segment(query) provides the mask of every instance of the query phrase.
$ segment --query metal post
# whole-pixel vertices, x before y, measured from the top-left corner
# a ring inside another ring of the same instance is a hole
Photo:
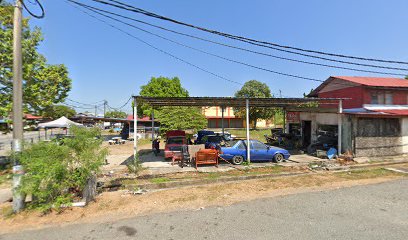
[[[134,123],[133,121],[134,125],[134,159],[136,162],[137,150],[137,101],[135,97],[134,98],[134,106],[133,111]],[[129,127],[130,129],[130,126]]]
[[[338,117],[338,154],[339,156],[342,152],[342,114],[343,110],[342,105],[342,100],[339,100],[339,106],[338,112],[339,110]]]
[[[152,142],[154,139],[154,133],[155,135],[154,126],[154,109],[152,109]]]
[[[249,121],[249,100],[247,97],[246,102],[246,130],[247,146],[247,161],[249,164],[251,160],[250,159],[250,137],[249,130],[250,126]]]
[[[222,123],[221,121],[222,129],[222,135],[224,135],[224,113],[225,107],[223,106],[222,105],[221,109]]]
[[[22,0],[16,0],[14,11],[13,45],[13,152],[21,152],[22,148],[23,140],[23,116],[22,101],[23,103],[22,94],[22,47],[21,43],[22,33]],[[17,188],[19,187],[23,173],[23,169],[17,159],[15,159],[13,165],[13,212],[20,212],[24,207],[24,202],[25,196],[17,192]]]

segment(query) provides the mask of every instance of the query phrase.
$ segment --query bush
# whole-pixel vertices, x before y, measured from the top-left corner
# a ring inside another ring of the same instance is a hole
[[[23,176],[20,191],[24,194],[33,194],[33,200],[30,206],[44,210],[48,210],[54,207],[57,209],[63,204],[69,204],[76,198],[80,198],[83,190],[89,178],[93,175],[99,173],[107,154],[107,150],[100,147],[103,141],[99,139],[100,135],[100,129],[90,129],[74,127],[70,129],[74,137],[64,139],[58,144],[54,142],[47,143],[43,142],[38,143],[23,151],[18,157],[25,170],[26,174]]]

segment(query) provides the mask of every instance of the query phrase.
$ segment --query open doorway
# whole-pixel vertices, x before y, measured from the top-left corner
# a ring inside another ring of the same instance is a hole
[[[311,121],[302,121],[302,137],[303,147],[308,147],[311,143]]]

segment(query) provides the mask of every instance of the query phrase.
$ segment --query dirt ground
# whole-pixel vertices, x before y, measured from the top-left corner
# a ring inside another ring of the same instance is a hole
[[[70,208],[60,213],[54,212],[44,215],[34,211],[26,211],[18,215],[7,216],[11,208],[11,203],[0,205],[2,216],[0,220],[0,233],[10,232],[25,229],[41,228],[56,225],[86,222],[104,222],[124,218],[161,212],[196,210],[211,206],[223,206],[249,200],[313,191],[319,191],[366,184],[373,184],[405,177],[404,175],[380,169],[353,172],[331,173],[330,172],[278,179],[271,178],[210,185],[172,189],[151,192],[141,195],[135,195],[128,191],[105,192],[98,196],[96,200],[84,208]]]

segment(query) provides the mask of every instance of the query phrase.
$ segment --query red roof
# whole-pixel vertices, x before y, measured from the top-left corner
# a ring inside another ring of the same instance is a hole
[[[137,121],[143,121],[141,122],[146,121],[151,121],[150,117],[146,117],[148,116],[141,118],[137,118]],[[126,119],[129,120],[133,120],[134,119],[133,115],[128,115]]]
[[[400,78],[394,78],[374,77],[360,77],[340,76],[336,76],[332,77],[335,78],[367,86],[386,87],[407,87],[408,89],[408,80]]]
[[[404,116],[408,116],[408,110],[406,109],[391,109],[383,110],[385,109],[381,109],[377,110],[372,110],[375,112],[376,112],[392,115]]]
[[[25,119],[30,120],[36,120],[44,118],[40,116],[35,116],[31,114],[25,114],[24,117]]]

